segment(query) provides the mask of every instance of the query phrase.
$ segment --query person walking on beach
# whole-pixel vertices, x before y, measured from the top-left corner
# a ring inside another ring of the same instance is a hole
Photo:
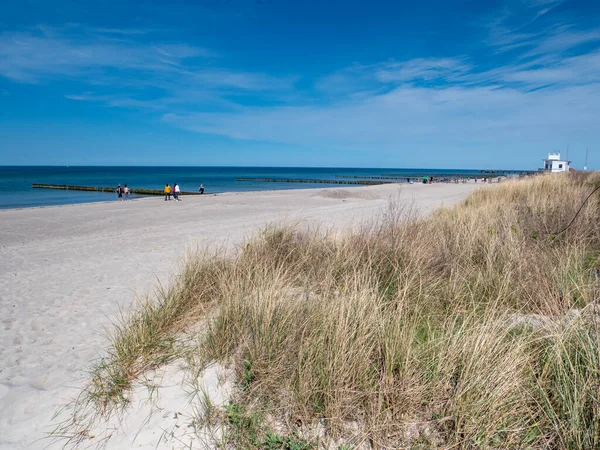
[[[123,189],[121,187],[120,182],[117,187],[116,191],[118,195],[118,200],[121,201],[123,200]]]
[[[170,200],[171,200],[171,188],[169,184],[166,184],[165,189],[164,187],[165,201]]]
[[[124,188],[125,199],[128,200],[130,191],[130,188],[129,190],[127,183],[126,185],[125,183]]]
[[[179,197],[180,189],[179,185],[176,182],[173,187],[173,193],[175,201],[179,201]]]
[[[200,194],[204,194],[204,188],[203,184],[200,184],[199,191]]]

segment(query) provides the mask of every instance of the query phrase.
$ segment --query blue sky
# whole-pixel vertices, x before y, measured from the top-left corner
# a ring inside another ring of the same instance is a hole
[[[236,165],[459,168],[538,168],[547,152],[559,150],[581,168],[589,146],[589,167],[600,169],[600,4],[597,0],[391,1],[234,0],[224,1],[128,1],[23,0],[2,5],[0,20],[0,164],[139,165]]]

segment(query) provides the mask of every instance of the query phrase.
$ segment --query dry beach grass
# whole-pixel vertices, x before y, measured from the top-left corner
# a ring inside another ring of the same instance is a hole
[[[240,246],[234,254],[222,251],[190,256],[176,283],[126,317],[113,334],[109,356],[92,370],[91,382],[77,404],[98,419],[127,404],[127,390],[141,374],[177,358],[187,358],[194,371],[214,361],[234,367],[237,389],[226,407],[215,410],[208,404],[198,412],[198,423],[219,422],[224,431],[215,445],[230,448],[300,449],[305,448],[597,448],[600,444],[600,342],[598,309],[600,257],[600,201],[592,196],[570,227],[559,234],[600,179],[595,175],[546,175],[476,191],[458,206],[440,209],[422,219],[408,206],[394,201],[376,221],[344,234],[289,225],[273,225]],[[76,444],[85,441],[88,422],[75,422],[60,430]]]

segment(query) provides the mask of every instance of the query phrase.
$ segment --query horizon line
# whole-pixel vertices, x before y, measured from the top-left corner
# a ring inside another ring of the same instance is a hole
[[[107,168],[264,168],[309,169],[359,169],[366,170],[375,169],[398,170],[456,170],[485,171],[489,170],[502,171],[534,171],[539,169],[525,169],[527,168],[515,169],[482,168],[478,169],[466,168],[422,167],[394,167],[390,166],[372,167],[340,166],[293,166],[279,165],[275,166],[223,165],[105,165],[95,164],[87,165],[71,164],[67,165],[63,164],[59,165],[55,164],[12,164],[8,165],[0,165],[0,168],[20,167],[28,167],[32,168],[39,167],[66,168],[84,168],[88,167]]]

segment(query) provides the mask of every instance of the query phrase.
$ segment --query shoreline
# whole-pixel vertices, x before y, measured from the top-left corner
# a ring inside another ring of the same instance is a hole
[[[308,187],[304,186],[300,188],[273,189],[238,191],[231,191],[210,193],[206,193],[202,195],[189,195],[181,194],[182,198],[218,196],[234,195],[239,194],[258,194],[271,192],[308,191],[327,189],[352,189],[367,188],[377,186],[384,186],[384,184],[376,185],[345,185],[323,186]],[[125,200],[121,202],[115,199],[111,200],[88,201],[84,202],[70,203],[47,205],[42,205],[8,208],[4,208],[0,207],[0,214],[6,211],[38,209],[45,208],[51,208],[70,207],[82,205],[121,203],[147,200],[154,199],[162,199],[162,196],[146,196]],[[395,186],[399,187],[414,186],[419,186],[423,183],[416,183],[398,182],[396,183],[387,183],[386,186]],[[457,185],[477,184],[471,181],[464,183],[446,183],[440,182],[426,185],[426,186],[447,185]],[[481,183],[481,187],[490,184],[498,184],[496,183]]]
[[[160,283],[165,283],[178,272],[181,260],[191,250],[213,246],[226,246],[231,248],[269,223],[279,222],[306,223],[341,230],[358,225],[365,220],[373,219],[387,207],[390,197],[415,206],[423,215],[440,206],[449,206],[462,200],[484,184],[440,184],[389,185],[234,192],[189,197],[168,208],[160,197],[153,201],[111,201],[4,210],[0,224],[0,310],[3,316],[0,340],[0,448],[35,448],[35,442],[52,430],[52,415],[77,393],[90,363],[100,358],[107,345],[106,332],[119,317],[119,312],[135,307],[137,299],[152,294]]]

